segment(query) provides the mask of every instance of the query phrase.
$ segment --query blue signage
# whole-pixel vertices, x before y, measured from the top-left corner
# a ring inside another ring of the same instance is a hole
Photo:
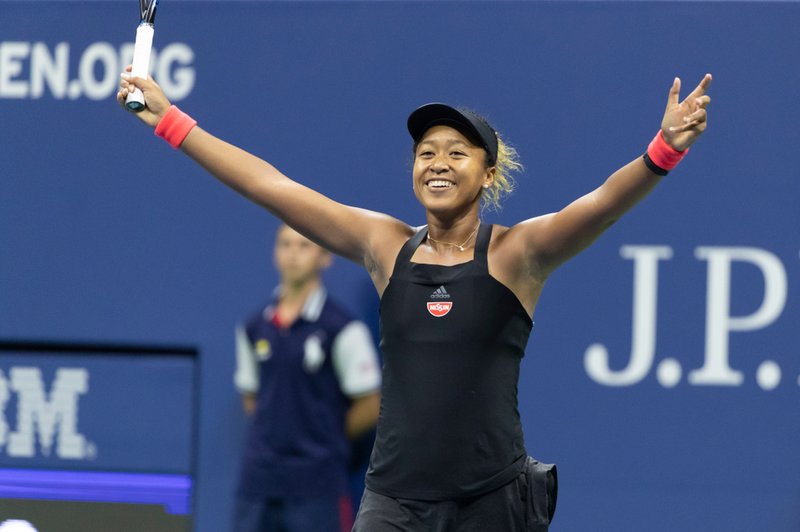
[[[81,353],[72,351],[26,352],[24,348],[0,351],[0,467],[72,469],[177,473],[190,473],[192,469],[195,368],[194,357],[171,354],[98,352]]]

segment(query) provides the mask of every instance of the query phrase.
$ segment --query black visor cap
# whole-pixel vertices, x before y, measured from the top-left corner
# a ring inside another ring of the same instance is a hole
[[[442,103],[430,103],[420,107],[412,112],[408,119],[407,126],[414,142],[418,143],[426,131],[435,125],[444,125],[452,127],[462,133],[475,144],[485,149],[488,153],[491,166],[497,161],[498,144],[497,137],[494,131],[477,115],[467,110],[459,110]]]

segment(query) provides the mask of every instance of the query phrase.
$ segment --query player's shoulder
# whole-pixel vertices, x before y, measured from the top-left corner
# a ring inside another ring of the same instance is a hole
[[[492,226],[491,239],[489,245],[490,253],[496,253],[498,249],[507,246],[509,241],[515,236],[515,226],[511,226],[511,227],[499,224],[491,224]]]
[[[531,242],[535,241],[543,235],[547,234],[550,225],[556,213],[549,213],[521,221],[511,226],[505,226],[494,223],[490,247],[491,251],[514,249],[526,249]]]

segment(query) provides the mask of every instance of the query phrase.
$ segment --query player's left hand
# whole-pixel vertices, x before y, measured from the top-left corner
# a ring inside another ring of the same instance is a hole
[[[676,150],[683,151],[693,144],[705,130],[707,126],[707,108],[711,100],[709,96],[705,94],[712,80],[711,74],[706,74],[697,86],[683,101],[679,101],[681,83],[680,79],[676,77],[670,90],[666,109],[661,126],[662,134],[667,143]]]
[[[145,79],[131,76],[132,66],[128,65],[122,75],[120,82],[120,89],[117,93],[116,99],[121,107],[127,110],[125,103],[128,94],[138,88],[144,93],[145,108],[134,114],[148,126],[155,127],[170,107],[170,103],[160,86],[149,76]]]

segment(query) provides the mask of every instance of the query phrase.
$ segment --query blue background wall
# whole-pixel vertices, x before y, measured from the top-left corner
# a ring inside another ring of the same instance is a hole
[[[675,531],[800,531],[800,414],[800,290],[797,137],[800,109],[797,104],[800,5],[796,3],[324,2],[164,2],[159,9],[154,46],[164,54],[160,80],[204,128],[267,159],[289,175],[343,202],[389,213],[415,225],[425,221],[410,189],[410,144],[404,125],[407,114],[423,102],[441,100],[481,110],[519,150],[526,167],[517,191],[489,221],[507,224],[555,210],[596,186],[616,168],[641,154],[658,128],[671,80],[680,75],[686,94],[707,71],[714,74],[709,130],[678,170],[596,244],[553,275],[540,301],[520,383],[520,405],[530,454],[559,464],[561,488],[554,530]],[[233,324],[263,301],[276,281],[268,251],[277,221],[213,180],[118,108],[112,98],[123,51],[129,53],[137,19],[135,2],[4,2],[0,9],[0,337],[197,345],[203,365],[197,511],[199,532],[227,529],[244,421],[233,383]],[[604,385],[585,366],[587,348],[597,342],[608,348],[611,372],[624,372],[631,356],[634,261],[620,255],[624,246],[668,247],[672,258],[660,260],[654,361],[625,386]],[[728,312],[723,297],[729,287],[731,316],[749,316],[763,307],[766,283],[776,283],[771,315],[746,330],[721,334],[728,342],[724,363],[744,375],[741,384],[691,383],[688,375],[721,350],[706,343],[722,329],[707,322],[707,307]],[[374,325],[377,300],[365,273],[341,259],[329,273],[333,292]],[[750,260],[734,260],[722,290],[708,294],[708,261],[697,248],[710,246],[723,258],[739,247],[760,250],[781,265],[766,274]]]

